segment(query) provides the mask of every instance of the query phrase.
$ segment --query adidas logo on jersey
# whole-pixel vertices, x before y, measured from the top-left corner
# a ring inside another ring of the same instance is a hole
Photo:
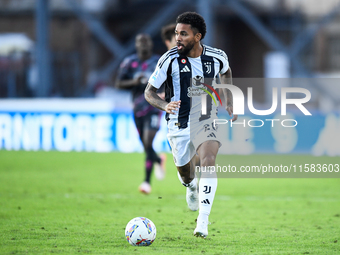
[[[209,200],[207,199],[203,200],[202,199],[201,203],[206,204],[210,204]]]
[[[216,135],[214,133],[210,133],[207,137],[212,137],[216,138]]]
[[[185,65],[180,72],[190,72],[190,70],[188,66],[186,65]]]

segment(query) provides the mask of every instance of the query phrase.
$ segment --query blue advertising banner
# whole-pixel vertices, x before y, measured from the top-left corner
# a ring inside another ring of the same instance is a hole
[[[142,152],[143,148],[133,121],[132,111],[112,107],[111,101],[74,99],[57,99],[54,100],[1,100],[0,105],[0,149],[11,150],[41,150],[109,152],[113,151],[128,152]],[[312,116],[305,116],[298,113],[294,115],[290,112],[283,120],[281,116],[250,117],[246,115],[242,116],[231,126],[229,122],[223,124],[223,144],[219,152],[227,154],[278,153],[305,153],[317,156],[322,155],[336,156],[340,154],[340,116],[336,113],[323,114],[319,112],[312,112]],[[153,144],[156,151],[170,151],[166,136],[167,132],[166,122],[163,117],[160,129],[156,136]],[[219,118],[228,120],[229,116],[223,116]]]

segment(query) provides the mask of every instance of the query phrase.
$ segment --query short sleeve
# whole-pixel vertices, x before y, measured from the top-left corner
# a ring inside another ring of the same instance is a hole
[[[148,82],[153,86],[158,89],[160,88],[162,84],[166,81],[167,77],[167,72],[170,62],[170,57],[166,57],[164,54],[158,61],[156,68],[152,75],[150,77]]]

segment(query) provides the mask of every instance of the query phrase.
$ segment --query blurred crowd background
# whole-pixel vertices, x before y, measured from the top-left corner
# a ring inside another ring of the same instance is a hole
[[[224,153],[232,154],[269,153],[310,153],[314,155],[340,155],[340,99],[340,88],[338,80],[340,73],[340,0],[123,0],[0,0],[0,149],[21,150],[98,151],[102,152],[117,151],[126,152],[143,151],[133,120],[130,91],[116,88],[117,72],[124,58],[135,52],[135,38],[138,33],[148,33],[153,41],[154,53],[161,55],[167,50],[161,38],[161,28],[175,21],[177,16],[186,11],[196,11],[206,19],[207,33],[202,43],[224,50],[228,55],[234,78],[233,83],[242,89],[247,98],[247,87],[253,87],[253,101],[256,109],[269,109],[272,104],[272,87],[303,87],[311,92],[312,97],[305,106],[311,111],[313,116],[304,116],[295,105],[290,105],[289,114],[282,116],[277,112],[263,118],[294,119],[300,124],[292,128],[284,128],[280,123],[272,128],[268,123],[262,128],[247,127],[235,130],[227,129],[228,142]],[[153,144],[156,151],[170,151],[166,139],[167,128],[164,117]],[[239,121],[262,117],[246,113]],[[306,96],[301,93],[291,93],[294,98]]]
[[[233,71],[234,77],[241,78],[267,77],[271,78],[308,77],[337,77],[340,73],[340,11],[339,0],[319,1],[315,0],[199,0],[0,0],[0,98],[46,97],[114,97],[116,91],[114,82],[117,69],[123,58],[134,52],[134,41],[136,33],[145,32],[152,36],[154,43],[154,52],[161,55],[167,50],[160,37],[161,26],[174,22],[179,13],[186,11],[196,11],[206,19],[208,33],[203,42],[224,50],[228,55]],[[264,100],[263,88],[258,88],[255,99],[260,102]]]

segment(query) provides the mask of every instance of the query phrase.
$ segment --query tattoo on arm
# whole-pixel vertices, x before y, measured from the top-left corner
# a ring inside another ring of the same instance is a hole
[[[145,97],[146,100],[153,106],[161,110],[165,111],[165,108],[168,103],[157,95],[157,88],[153,87],[150,83],[148,83],[144,93]]]

